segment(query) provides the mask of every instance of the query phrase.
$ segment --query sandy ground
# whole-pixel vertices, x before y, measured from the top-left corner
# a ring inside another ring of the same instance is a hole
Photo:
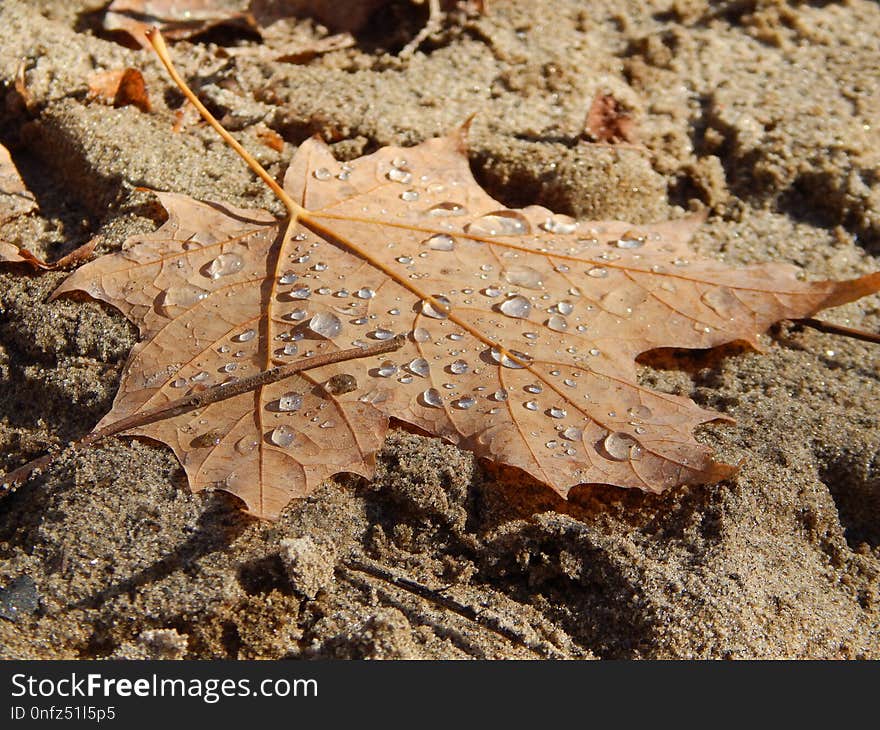
[[[0,652],[3,658],[216,657],[496,658],[546,656],[588,658],[880,658],[880,383],[877,346],[782,325],[762,340],[764,354],[734,348],[644,366],[643,382],[732,415],[737,426],[707,426],[700,435],[725,461],[743,463],[736,479],[713,487],[678,489],[658,498],[611,488],[595,490],[577,504],[564,504],[532,481],[489,467],[447,443],[397,430],[388,438],[373,482],[340,476],[269,524],[246,518],[223,492],[191,495],[171,451],[120,438],[82,455],[65,452],[51,468],[0,501]],[[653,221],[704,208],[709,215],[694,244],[703,253],[735,264],[773,259],[797,263],[815,277],[847,278],[880,269],[880,50],[880,7],[871,1],[827,2],[656,0],[649,2],[495,0],[484,17],[451,14],[442,33],[407,61],[394,55],[424,22],[426,9],[401,0],[381,9],[351,47],[296,65],[228,53],[230,45],[254,46],[254,39],[228,30],[172,47],[181,69],[231,128],[279,176],[298,143],[316,132],[345,159],[387,144],[410,144],[454,127],[472,114],[471,167],[490,194],[510,205],[537,203],[581,217]],[[159,213],[139,185],[281,212],[275,200],[203,124],[171,133],[180,98],[149,53],[125,48],[100,30],[102,2],[4,0],[0,6],[0,136],[40,203],[40,213],[6,226],[0,236],[53,258],[100,234],[99,254],[119,249],[127,235],[156,228]],[[31,274],[7,268],[0,272],[0,470],[86,433],[109,408],[136,332],[114,310],[91,302],[46,301],[64,273]],[[636,117],[644,150],[590,146],[580,138],[586,111],[597,90],[614,94]],[[153,105],[152,113],[87,101],[87,77],[96,70],[127,66],[143,70]],[[481,614],[506,637],[389,582],[343,567],[353,557],[418,582]],[[835,322],[880,331],[880,298],[875,296],[827,314]],[[280,154],[261,143],[257,134],[268,126],[286,140]],[[12,85],[22,58],[31,99],[26,105]],[[307,20],[296,31],[308,40],[326,32]]]

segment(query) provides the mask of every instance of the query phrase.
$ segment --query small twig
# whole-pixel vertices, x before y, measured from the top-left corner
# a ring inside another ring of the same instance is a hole
[[[486,614],[472,606],[460,602],[412,579],[392,572],[380,565],[362,558],[350,558],[342,562],[350,570],[366,574],[372,577],[409,592],[462,617],[544,658],[562,658],[561,654],[545,642],[538,644],[529,640],[519,632],[500,623],[496,617]]]
[[[873,333],[844,326],[835,324],[825,321],[812,318],[803,318],[801,319],[791,319],[793,323],[812,328],[825,333],[834,334],[862,341],[876,344],[880,344],[880,333]]]
[[[252,391],[304,371],[354,359],[384,354],[401,348],[405,343],[405,335],[398,335],[392,339],[362,348],[356,347],[316,356],[278,367],[226,384],[219,384],[171,401],[162,406],[121,419],[89,434],[71,444],[71,448],[78,450],[88,447],[101,440],[125,431],[162,420]],[[0,473],[0,486],[7,487],[27,479],[34,470],[44,467],[55,458],[55,454],[49,453],[31,461],[4,475]]]

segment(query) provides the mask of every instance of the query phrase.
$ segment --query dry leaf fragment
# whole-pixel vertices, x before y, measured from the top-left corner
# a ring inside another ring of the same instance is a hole
[[[631,115],[625,111],[619,102],[610,94],[597,93],[594,98],[588,111],[585,123],[585,131],[593,142],[610,143],[632,143],[636,142],[635,122]]]
[[[62,257],[53,263],[48,263],[41,259],[25,248],[20,248],[12,244],[0,241],[0,263],[25,263],[38,270],[48,270],[65,269],[90,258],[98,242],[98,238],[96,237]]]
[[[778,319],[805,316],[880,289],[880,273],[848,282],[803,282],[792,265],[767,264],[737,270],[695,257],[685,244],[698,222],[688,219],[637,228],[622,222],[578,222],[540,207],[509,210],[483,192],[470,173],[462,131],[409,148],[389,147],[349,163],[338,163],[324,144],[313,138],[300,147],[286,175],[284,190],[305,209],[289,228],[266,213],[160,193],[169,220],[154,234],[132,239],[122,253],[105,256],[75,271],[56,293],[80,290],[114,305],[139,326],[143,340],[133,352],[113,408],[98,427],[167,402],[191,390],[247,375],[283,362],[408,333],[408,344],[392,357],[369,358],[313,371],[297,382],[281,382],[191,413],[128,431],[169,444],[185,467],[193,491],[214,485],[239,495],[255,515],[274,518],[291,498],[305,496],[327,477],[342,470],[369,476],[391,416],[474,450],[477,455],[522,469],[565,495],[578,483],[604,483],[659,492],[674,485],[717,481],[732,472],[691,436],[695,425],[724,417],[685,398],[655,392],[637,384],[634,358],[656,347],[707,348],[736,339],[750,341]]]
[[[104,17],[103,25],[105,30],[125,32],[144,48],[152,48],[146,36],[147,29],[158,26],[168,38],[178,40],[194,36],[220,25],[231,25],[244,27],[254,30],[253,18],[246,12],[247,3],[242,0],[114,0],[108,7]]]
[[[90,97],[117,107],[132,105],[144,112],[149,112],[151,107],[143,76],[139,70],[130,67],[123,69],[98,72],[92,75],[88,80]]]
[[[0,224],[32,212],[37,208],[36,200],[33,194],[28,190],[15,165],[7,148],[0,144]]]
[[[284,147],[284,140],[282,136],[272,129],[262,124],[257,126],[256,135],[259,140],[265,145],[276,152],[281,152]]]

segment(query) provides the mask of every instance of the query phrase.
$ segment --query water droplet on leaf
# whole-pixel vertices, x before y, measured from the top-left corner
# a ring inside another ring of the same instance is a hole
[[[509,210],[500,210],[483,215],[464,227],[467,233],[477,236],[502,236],[523,235],[531,232],[531,228],[527,219],[520,212]]]
[[[504,272],[504,278],[508,283],[530,289],[536,290],[540,290],[544,288],[543,277],[539,271],[529,266],[517,265],[506,268]]]
[[[280,426],[270,431],[269,438],[271,442],[280,447],[286,447],[291,445],[294,441],[295,435],[290,429],[285,426]]]
[[[638,459],[642,456],[643,450],[639,441],[632,436],[624,432],[611,432],[605,438],[602,443],[605,452],[607,456],[616,461],[634,460]]]
[[[507,299],[498,306],[499,310],[504,314],[510,317],[523,319],[527,318],[531,312],[532,306],[527,298],[521,295],[517,295]]]
[[[314,315],[309,322],[309,329],[316,334],[326,338],[330,339],[338,335],[341,331],[343,326],[341,321],[336,315],[326,312],[321,312]]]
[[[450,251],[454,249],[455,245],[455,239],[451,236],[447,234],[435,234],[422,241],[422,245],[426,246],[428,249],[440,251]]]

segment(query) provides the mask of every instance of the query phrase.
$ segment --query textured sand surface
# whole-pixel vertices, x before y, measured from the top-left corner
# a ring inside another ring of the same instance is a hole
[[[673,490],[659,498],[605,487],[567,504],[521,476],[489,467],[449,444],[398,430],[388,438],[373,482],[340,476],[271,524],[247,519],[221,491],[191,495],[169,449],[119,438],[84,454],[63,453],[55,464],[0,502],[0,658],[182,657],[313,657],[880,658],[880,351],[876,346],[783,325],[762,339],[763,355],[737,348],[653,361],[641,370],[642,382],[734,416],[737,426],[707,426],[700,437],[742,470],[734,480],[711,487]],[[441,33],[407,61],[394,54],[424,23],[425,9],[401,0],[379,10],[353,46],[295,66],[227,52],[231,44],[254,45],[254,38],[226,30],[171,48],[184,75],[277,177],[299,143],[316,132],[344,159],[390,144],[410,144],[451,129],[473,114],[470,158],[475,175],[494,197],[510,205],[537,203],[580,217],[656,221],[704,208],[709,216],[693,244],[702,253],[734,264],[777,259],[802,265],[813,278],[846,278],[880,269],[880,6],[867,0],[844,2],[574,2],[493,1],[483,18],[451,13]],[[208,128],[193,121],[177,134],[171,131],[181,99],[150,54],[124,47],[99,30],[103,3],[5,0],[0,7],[0,136],[40,204],[40,212],[0,227],[0,237],[53,259],[100,234],[99,254],[117,250],[128,235],[156,228],[159,213],[143,186],[282,212],[277,202]],[[109,409],[136,333],[114,310],[88,301],[46,300],[65,274],[0,269],[0,470],[85,434]],[[587,109],[596,91],[611,93],[632,111],[643,147],[592,146],[580,138]],[[141,68],[154,111],[107,106],[87,100],[87,77],[97,69]],[[436,589],[521,639],[511,640],[381,579],[343,567],[353,557]],[[873,296],[825,315],[840,324],[880,331],[880,298]],[[286,140],[280,154],[259,141],[267,126]],[[24,59],[29,101],[14,90],[15,75]],[[325,31],[307,20],[296,31],[307,39]]]

